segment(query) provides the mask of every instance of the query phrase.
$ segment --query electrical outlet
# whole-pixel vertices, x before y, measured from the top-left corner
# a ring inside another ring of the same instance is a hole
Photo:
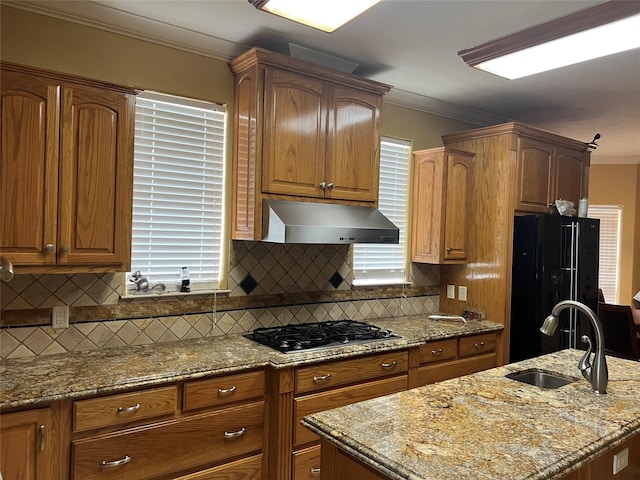
[[[622,470],[628,466],[628,458],[629,450],[630,449],[626,448],[613,456],[613,474],[615,475]]]
[[[69,309],[68,305],[64,305],[60,306],[52,306],[52,326],[54,329],[69,328]]]
[[[447,285],[447,298],[450,299],[455,299],[455,286],[453,285]]]
[[[463,301],[467,301],[467,287],[465,286],[458,286],[458,300]]]

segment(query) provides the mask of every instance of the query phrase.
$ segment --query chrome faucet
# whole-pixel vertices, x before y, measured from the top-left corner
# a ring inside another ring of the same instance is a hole
[[[554,306],[551,313],[545,320],[540,330],[545,335],[552,336],[558,325],[558,316],[562,310],[569,308],[573,308],[585,314],[590,321],[595,331],[595,354],[592,366],[590,359],[593,348],[591,340],[587,335],[583,335],[581,339],[588,347],[585,353],[580,360],[578,366],[584,378],[591,383],[593,390],[599,394],[605,394],[608,382],[608,370],[604,350],[605,349],[603,328],[596,314],[587,306],[579,302],[571,300],[566,300],[560,302]]]

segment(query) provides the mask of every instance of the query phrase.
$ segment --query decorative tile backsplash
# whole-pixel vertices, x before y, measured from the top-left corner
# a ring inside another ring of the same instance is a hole
[[[256,242],[232,241],[231,245],[227,295],[203,295],[186,306],[184,299],[169,296],[133,299],[120,299],[122,284],[127,281],[124,274],[16,275],[10,283],[0,283],[0,299],[3,316],[10,317],[12,322],[3,321],[0,331],[0,358],[32,356],[179,340],[245,332],[260,327],[348,318],[364,320],[378,317],[436,312],[438,308],[439,266],[411,264],[410,277],[413,293],[406,298],[402,287],[358,289],[352,286],[351,247],[347,245],[285,245]],[[70,328],[56,330],[49,326],[50,306],[68,304],[72,312]],[[310,303],[300,303],[312,296],[319,299]]]

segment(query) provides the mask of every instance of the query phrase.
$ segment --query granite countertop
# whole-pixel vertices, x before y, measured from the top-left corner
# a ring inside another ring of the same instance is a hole
[[[303,424],[327,440],[391,479],[409,479],[450,480],[557,479],[580,467],[599,455],[640,433],[640,363],[608,356],[609,376],[608,394],[596,395],[587,381],[583,379],[576,365],[583,352],[578,350],[564,350],[559,352],[383,397],[311,415],[303,419]],[[547,390],[505,378],[505,374],[529,368],[538,368],[573,377],[579,380],[554,390]]]
[[[103,393],[113,393],[138,388],[264,367],[282,368],[372,353],[402,349],[420,345],[426,341],[501,330],[503,325],[486,321],[470,321],[465,324],[454,321],[432,321],[427,314],[365,321],[386,329],[390,329],[401,338],[360,345],[344,346],[300,353],[284,354],[245,338],[241,334],[139,346],[111,348],[95,351],[50,355],[41,357],[4,360],[0,363],[0,409],[26,407],[67,398],[80,398]]]

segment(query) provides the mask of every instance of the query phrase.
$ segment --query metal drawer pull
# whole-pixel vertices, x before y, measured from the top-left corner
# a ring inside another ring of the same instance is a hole
[[[141,408],[139,407],[141,407],[139,403],[136,403],[135,405],[128,407],[118,407],[117,412],[120,413],[131,413],[135,412]]]
[[[385,369],[397,367],[398,363],[397,361],[392,361],[391,363],[387,363],[383,362],[381,365],[381,367]]]
[[[320,474],[321,469],[317,467],[314,467],[310,469],[310,473],[313,475],[317,475]]]
[[[101,462],[100,466],[104,468],[121,466],[122,465],[129,463],[131,461],[131,457],[127,455],[125,455],[125,457],[121,459],[115,461],[111,461],[109,462],[105,460]]]
[[[246,432],[246,430],[243,426],[240,430],[233,432],[229,432],[225,431],[224,434],[224,438],[232,438],[241,436],[245,434]]]
[[[331,373],[327,373],[327,374],[320,376],[313,376],[313,382],[316,383],[324,382],[332,377]]]
[[[480,349],[484,347],[485,345],[485,343],[483,342],[479,342],[481,343],[476,343],[474,344],[477,349]]]
[[[237,388],[235,385],[230,388],[226,389],[219,388],[218,390],[218,394],[221,395],[225,395],[234,393],[237,389]]]
[[[430,351],[432,352],[430,353],[435,356],[440,355],[444,352],[443,351],[442,348],[438,348],[440,349]]]
[[[45,447],[45,427],[46,426],[42,425],[39,427],[40,437],[40,451],[44,451]]]

